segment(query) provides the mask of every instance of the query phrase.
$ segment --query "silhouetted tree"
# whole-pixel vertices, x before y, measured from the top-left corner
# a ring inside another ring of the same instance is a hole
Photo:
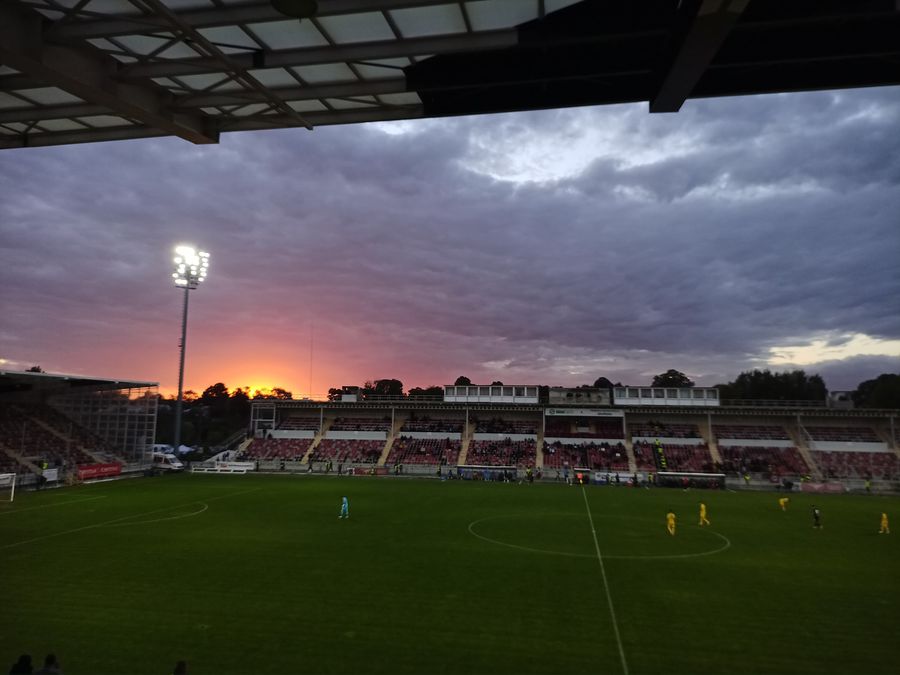
[[[25,371],[26,372],[43,373],[45,372],[40,365],[35,365]]]
[[[622,386],[621,382],[614,384],[606,377],[600,377],[593,383],[593,387],[598,388],[604,388],[608,389],[617,386]]]
[[[664,373],[654,376],[651,386],[656,387],[694,387],[694,382],[688,376],[681,372],[673,369],[670,369]]]
[[[875,378],[861,382],[853,393],[852,397],[856,406],[866,408],[885,408],[900,409],[900,374],[890,374],[884,373]]]
[[[503,386],[504,383],[501,381],[493,381],[491,384],[491,386]]]
[[[331,388],[328,390],[327,399],[330,401],[340,401],[342,394],[342,388]]]
[[[827,396],[827,389],[820,375],[807,376],[803,370],[788,371],[781,373],[773,373],[767,370],[742,371],[734,381],[716,386],[720,391],[720,399],[761,399],[784,400],[809,400],[824,401]]]
[[[403,384],[400,380],[394,379],[382,379],[374,381],[374,394],[379,396],[402,397],[403,395]]]
[[[467,377],[463,376],[459,376],[454,383],[455,386],[469,386],[472,384],[471,380]]]

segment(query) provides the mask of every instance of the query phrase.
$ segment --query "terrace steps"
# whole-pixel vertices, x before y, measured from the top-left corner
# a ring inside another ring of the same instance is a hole
[[[786,426],[788,434],[801,456],[809,467],[813,478],[820,481],[823,477],[822,472],[811,453],[809,446],[805,437],[799,430],[792,427]]]
[[[713,462],[714,466],[721,466],[723,462],[718,446],[717,438],[712,428],[710,419],[708,416],[706,425],[698,424],[697,426],[701,435],[705,441]]]
[[[467,457],[471,440],[475,427],[475,422],[470,422],[465,427],[462,438],[461,449],[458,461],[458,465],[465,465],[467,462]]]
[[[321,428],[314,437],[302,459],[301,462],[309,463],[309,459],[314,450],[319,444],[324,437],[326,433],[333,423],[336,418],[332,416],[324,419]]]
[[[631,438],[627,435],[622,442],[625,448],[628,461],[629,473],[635,474],[637,471],[637,464],[633,449],[633,443]]]

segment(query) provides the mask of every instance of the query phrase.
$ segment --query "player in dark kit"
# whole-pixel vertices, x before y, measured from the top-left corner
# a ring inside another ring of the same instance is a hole
[[[817,506],[814,505],[812,506],[813,526],[816,529],[822,529],[821,518],[821,512]]]

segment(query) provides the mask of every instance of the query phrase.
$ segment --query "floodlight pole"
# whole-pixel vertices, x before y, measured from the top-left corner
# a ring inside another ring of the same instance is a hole
[[[180,344],[180,359],[178,385],[178,390],[175,415],[174,446],[174,450],[177,456],[180,451],[181,439],[182,412],[183,394],[183,382],[186,342],[186,334],[188,311],[190,284],[184,287],[184,298],[183,307],[182,328]]]

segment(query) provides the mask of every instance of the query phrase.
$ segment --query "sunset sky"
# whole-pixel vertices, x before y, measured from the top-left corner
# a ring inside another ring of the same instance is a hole
[[[210,278],[191,295],[185,386],[198,391],[220,380],[228,386],[284,386],[297,396],[323,396],[329,387],[395,377],[408,387],[450,384],[461,374],[479,383],[579,385],[600,377],[639,385],[671,367],[685,372],[702,386],[725,382],[754,367],[822,373],[830,389],[852,389],[862,380],[900,368],[900,87],[846,91],[689,101],[679,114],[649,115],[645,104],[225,135],[218,146],[195,146],[177,139],[143,140],[0,152],[0,369],[23,370],[37,363],[50,372],[157,381],[166,394],[177,386],[182,293],[171,281],[173,246],[188,242],[211,252]]]

